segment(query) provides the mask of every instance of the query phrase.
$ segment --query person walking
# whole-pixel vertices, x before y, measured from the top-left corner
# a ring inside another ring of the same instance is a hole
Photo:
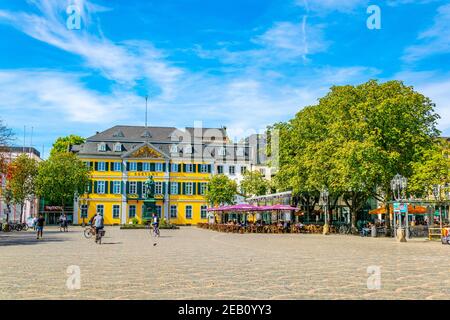
[[[45,219],[42,214],[41,214],[37,220],[36,225],[37,235],[37,239],[42,239],[43,235],[43,230],[45,222]]]

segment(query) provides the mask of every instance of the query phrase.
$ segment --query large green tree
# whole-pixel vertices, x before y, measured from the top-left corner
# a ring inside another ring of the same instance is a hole
[[[73,154],[68,152],[64,153],[61,152],[51,155],[48,160],[41,162],[39,166],[38,175],[36,180],[37,194],[47,200],[54,203],[59,203],[64,209],[64,204],[72,200],[73,200],[75,194],[84,194],[87,190],[88,185],[90,181],[90,175],[89,170],[84,163]]]
[[[332,200],[342,195],[350,209],[354,225],[357,215],[369,197],[374,197],[386,204],[391,198],[390,181],[397,172],[410,178],[413,173],[413,164],[420,159],[421,153],[432,145],[439,132],[436,128],[436,122],[439,117],[434,111],[434,104],[426,97],[399,81],[392,81],[381,83],[373,80],[358,86],[336,86],[315,105],[304,108],[291,120],[286,123],[274,125],[271,129],[278,128],[280,132],[280,166],[277,179],[279,187],[292,190],[296,197],[307,199],[307,208],[315,204],[320,190],[325,187],[330,191]],[[389,226],[389,214],[386,222]]]
[[[38,166],[37,161],[29,157],[25,153],[16,158],[10,163],[8,164],[7,175],[7,192],[9,192],[11,197],[11,202],[15,204],[19,204],[21,208],[20,221],[23,221],[25,202],[34,198],[35,194],[35,182],[38,171]]]
[[[269,183],[259,171],[248,171],[244,173],[243,179],[240,184],[240,188],[242,193],[246,196],[257,196],[266,194],[269,187]]]
[[[235,197],[237,194],[237,186],[236,182],[230,179],[226,176],[222,174],[211,176],[207,186],[206,197],[208,203],[212,206],[216,206],[228,204],[233,204]]]
[[[68,136],[62,137],[58,137],[54,143],[53,143],[51,151],[50,150],[50,155],[54,155],[55,153],[64,152],[68,152],[69,150],[68,149],[70,145],[72,145],[81,144],[85,142],[85,138],[83,138],[77,135],[70,135]]]

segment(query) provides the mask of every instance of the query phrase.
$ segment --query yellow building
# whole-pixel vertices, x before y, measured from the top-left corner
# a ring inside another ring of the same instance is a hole
[[[71,150],[92,169],[92,182],[87,193],[75,199],[74,208],[74,224],[86,223],[97,212],[104,214],[105,224],[126,224],[135,218],[141,221],[152,218],[143,209],[143,184],[151,176],[155,182],[156,208],[158,215],[174,224],[187,225],[207,221],[207,204],[204,196],[210,176],[216,173],[224,173],[237,180],[250,164],[248,145],[232,143],[227,136],[225,128],[186,128],[182,130],[170,127],[115,126],[87,139],[84,144],[71,146]]]

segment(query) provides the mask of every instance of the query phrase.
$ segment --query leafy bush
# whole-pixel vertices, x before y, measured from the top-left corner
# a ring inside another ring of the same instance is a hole
[[[139,224],[139,221],[135,216],[132,220],[132,224],[135,225]]]

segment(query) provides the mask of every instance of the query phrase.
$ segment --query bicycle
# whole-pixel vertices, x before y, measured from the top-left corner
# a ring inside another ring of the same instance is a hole
[[[95,236],[95,230],[93,226],[89,226],[85,228],[84,232],[84,236],[88,239],[90,239],[94,234]]]
[[[104,235],[105,235],[105,230],[103,229],[99,229],[101,230],[97,230],[96,233],[96,243],[101,244],[101,240]]]
[[[154,237],[159,237],[160,235],[160,231],[157,225],[155,224],[152,229],[151,234]]]

